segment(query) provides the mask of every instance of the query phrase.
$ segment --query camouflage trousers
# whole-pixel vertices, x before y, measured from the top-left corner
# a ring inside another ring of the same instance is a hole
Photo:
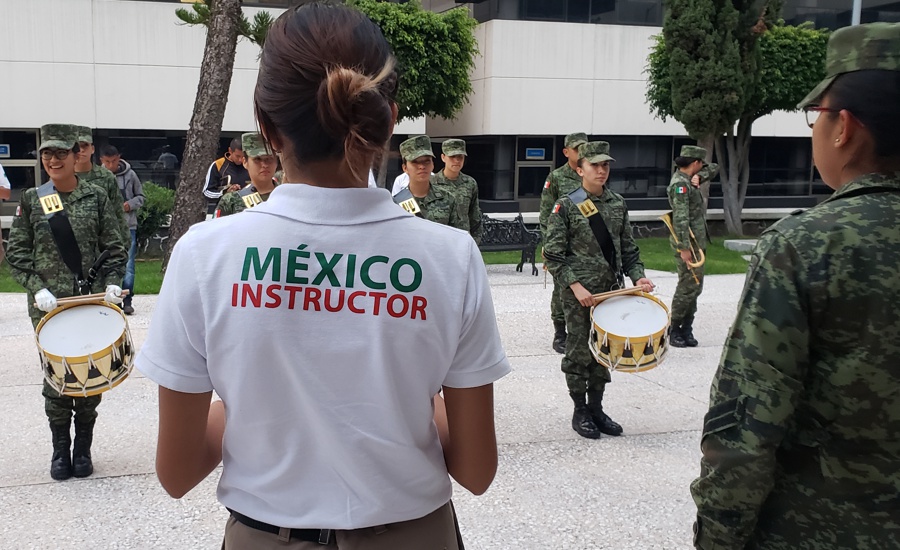
[[[678,280],[671,307],[671,319],[673,328],[679,326],[686,321],[692,321],[697,311],[697,300],[702,291],[704,278],[704,265],[693,269],[693,274],[685,262],[681,259],[680,255],[676,250],[675,257],[678,275]],[[694,274],[699,281],[699,285],[694,279]]]
[[[562,303],[562,293],[565,289],[553,279],[553,291],[551,297],[551,318],[554,325],[565,325],[565,315]]]
[[[96,410],[101,400],[101,395],[86,397],[74,397],[62,396],[44,380],[42,394],[45,399],[45,411],[50,424],[59,424],[70,425],[72,420],[73,412],[78,423],[86,423],[93,422],[98,416]]]
[[[561,292],[561,298],[568,335],[566,342],[566,351],[561,363],[561,370],[565,373],[567,385],[570,392],[582,394],[588,391],[603,390],[606,384],[611,381],[609,371],[595,360],[591,354],[588,345],[591,327],[590,308],[582,306],[575,297],[571,289],[565,287]]]

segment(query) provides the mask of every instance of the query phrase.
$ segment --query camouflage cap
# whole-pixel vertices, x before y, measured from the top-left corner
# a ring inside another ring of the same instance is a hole
[[[76,126],[78,134],[78,142],[83,142],[93,144],[92,129],[88,127],[84,126]]]
[[[452,156],[463,155],[467,156],[465,140],[460,139],[447,139],[442,144],[442,153],[448,157]]]
[[[408,139],[400,144],[400,152],[403,160],[411,161],[424,156],[430,156],[434,157],[430,138],[425,135],[419,135]]]
[[[607,161],[615,161],[615,159],[609,155],[610,149],[609,143],[604,141],[596,141],[592,142],[589,142],[581,146],[579,150],[579,159],[585,159],[590,163],[597,163]]]
[[[69,149],[73,149],[75,145],[79,140],[79,131],[77,126],[69,124],[48,124],[41,127],[40,132],[41,142],[38,150],[43,150],[48,148]]]
[[[798,104],[798,108],[803,108],[819,100],[839,75],[851,72],[876,69],[900,71],[900,23],[872,23],[842,28],[832,34],[828,42],[826,58],[826,78],[821,82]]]
[[[565,148],[577,148],[581,145],[588,143],[588,138],[586,134],[582,132],[572,133],[565,136],[564,143]]]
[[[242,149],[247,157],[256,157],[270,155],[274,154],[267,148],[267,143],[264,138],[260,133],[245,133],[241,135]]]
[[[707,154],[707,150],[698,146],[686,145],[681,148],[679,157],[698,159],[705,163],[705,161]]]

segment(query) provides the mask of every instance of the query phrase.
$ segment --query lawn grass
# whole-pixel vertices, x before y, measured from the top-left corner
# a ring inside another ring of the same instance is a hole
[[[745,273],[748,266],[741,253],[725,249],[723,239],[718,238],[708,247],[705,271],[706,275]],[[647,238],[638,240],[642,261],[647,269],[675,272],[675,257],[666,238]],[[136,263],[135,289],[138,294],[155,294],[159,292],[163,278],[160,272],[161,260],[139,260]],[[511,252],[487,252],[482,254],[486,264],[518,264],[522,253],[513,251]],[[0,292],[22,292],[23,290],[9,275],[8,265],[4,262],[0,267]]]

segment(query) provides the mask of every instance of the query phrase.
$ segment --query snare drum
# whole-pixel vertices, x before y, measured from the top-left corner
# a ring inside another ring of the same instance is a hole
[[[88,397],[107,391],[122,382],[131,372],[134,361],[134,347],[126,318],[120,309],[111,304],[99,300],[95,302],[63,305],[50,312],[41,320],[36,329],[36,338],[45,380],[62,395],[74,397]]]
[[[612,371],[639,372],[655,368],[663,361],[668,350],[667,330],[669,325],[669,309],[656,297],[643,292],[633,295],[615,296],[602,301],[591,309],[592,324],[589,345],[592,354],[599,363]]]

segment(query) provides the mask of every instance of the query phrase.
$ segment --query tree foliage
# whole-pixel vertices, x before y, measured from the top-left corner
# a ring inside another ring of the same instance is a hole
[[[268,11],[259,11],[254,15],[252,23],[242,12],[238,19],[238,35],[246,39],[262,48],[269,28],[274,21],[274,17]],[[192,5],[190,10],[183,8],[176,9],[176,16],[184,23],[188,25],[203,25],[208,27],[210,14],[210,0],[199,0]]]
[[[380,27],[398,60],[401,73],[398,95],[399,115],[401,119],[429,116],[451,119],[461,110],[472,90],[469,74],[474,67],[474,59],[478,52],[474,31],[477,21],[471,17],[464,6],[440,14],[424,10],[418,0],[414,0],[403,4],[373,0],[351,0],[348,4],[362,11]]]

